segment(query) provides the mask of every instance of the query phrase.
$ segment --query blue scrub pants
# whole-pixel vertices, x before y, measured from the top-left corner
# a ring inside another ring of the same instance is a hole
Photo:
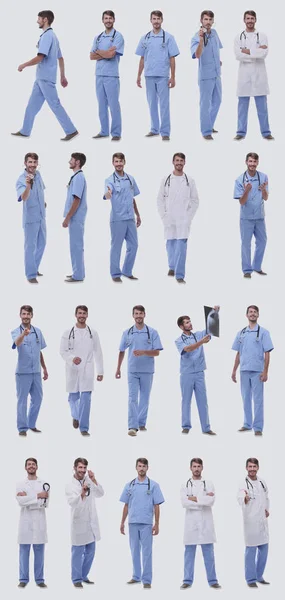
[[[203,80],[199,81],[200,93],[200,122],[201,132],[203,136],[211,135],[214,127],[215,121],[221,104],[222,96],[222,91],[221,78],[219,77]]]
[[[37,419],[42,401],[43,394],[42,387],[41,373],[29,373],[27,374],[16,374],[17,407],[17,427],[19,432],[35,428]],[[27,415],[27,400],[30,393],[30,407]]]
[[[176,279],[184,279],[185,275],[185,267],[187,251],[187,239],[171,239],[166,241],[166,245],[168,260],[169,269],[173,270],[175,275]]]
[[[72,275],[73,279],[80,281],[84,280],[85,276],[84,253],[84,222],[74,221],[71,219],[68,226],[69,232],[70,252],[72,267]]]
[[[241,371],[240,374],[241,388],[244,410],[244,427],[250,429],[254,428],[254,431],[263,431],[264,421],[264,384],[260,379],[261,372],[251,371]],[[252,398],[254,405],[254,421],[252,414]]]
[[[29,136],[32,130],[35,117],[40,110],[45,101],[47,102],[63,129],[66,135],[75,132],[76,128],[68,116],[65,110],[62,106],[59,99],[55,83],[43,80],[36,80],[34,84],[30,98],[25,112],[23,125],[21,131],[23,135]]]
[[[259,121],[260,129],[262,136],[266,136],[271,134],[268,118],[267,96],[255,96],[254,98],[256,106]],[[237,135],[246,136],[247,131],[248,113],[250,97],[238,97],[238,122]]]
[[[117,137],[121,137],[121,111],[119,101],[120,84],[119,77],[101,76],[96,76],[96,91],[99,108],[99,117],[101,125],[101,135],[105,136],[109,136],[110,131],[109,126],[109,118],[108,107],[110,110],[112,120],[111,127],[111,135]]]
[[[80,431],[89,431],[89,419],[90,415],[91,395],[91,391],[86,391],[84,392],[69,393],[68,400],[70,406],[72,418],[79,421],[79,425]]]
[[[19,581],[27,583],[29,582],[29,561],[31,544],[19,544]],[[44,582],[44,556],[45,544],[33,544],[34,558],[34,577],[36,584]]]
[[[146,425],[147,416],[148,412],[149,400],[153,379],[153,373],[130,373],[129,371],[128,376],[129,397],[128,406],[128,428],[137,430],[141,427]]]
[[[110,222],[111,236],[110,268],[111,278],[119,277],[122,275],[131,276],[138,248],[138,240],[136,222],[132,219],[127,220]],[[122,247],[124,240],[126,241],[126,254],[123,266],[121,271],[120,262]]]
[[[31,223],[26,223],[24,227],[24,234],[25,238],[24,245],[25,274],[27,279],[36,278],[38,273],[39,267],[43,254],[46,244],[46,224],[45,219],[41,219],[43,220],[37,222]]]
[[[155,134],[160,134],[162,136],[170,136],[170,118],[169,95],[168,77],[145,76],[147,99],[149,105],[151,120],[151,132]],[[160,121],[159,118],[158,105],[160,112]]]
[[[133,573],[132,578],[137,581],[141,581],[144,583],[151,584],[152,580],[152,546],[153,540],[152,529],[152,525],[146,524],[129,523],[129,540],[133,564]],[[141,554],[142,556],[142,565],[141,562]]]
[[[209,585],[214,585],[212,584],[218,583],[215,569],[214,546],[211,542],[208,544],[201,544],[201,547],[203,555],[207,578]],[[194,567],[196,551],[197,545],[186,545],[184,555],[184,578],[183,583],[190,585],[192,585],[194,578]]]
[[[206,432],[210,430],[209,416],[208,412],[207,395],[204,371],[193,373],[183,373],[180,377],[180,382],[182,397],[182,429],[191,429],[191,401],[193,392],[194,392],[200,420],[202,431]]]
[[[96,542],[94,541],[88,544],[77,546],[72,545],[71,556],[71,575],[73,583],[81,582],[87,579],[90,570],[92,565],[95,553],[96,546]]]
[[[263,575],[266,565],[268,553],[268,544],[261,544],[263,545],[254,546],[250,547],[248,545],[245,549],[245,577],[248,584],[260,581],[263,579]]]
[[[240,219],[241,247],[242,267],[243,273],[250,273],[253,271],[261,271],[262,267],[262,261],[263,259],[267,241],[266,229],[265,224],[265,219]],[[253,264],[251,260],[251,244],[253,235],[255,238],[255,250]]]

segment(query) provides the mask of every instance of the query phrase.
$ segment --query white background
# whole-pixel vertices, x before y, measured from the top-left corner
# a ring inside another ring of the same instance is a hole
[[[213,2],[210,7],[215,13],[215,25],[223,44],[222,57],[223,102],[216,125],[219,133],[211,144],[204,141],[200,135],[197,75],[197,62],[190,59],[190,39],[198,29],[200,11],[206,8],[203,2],[174,4],[166,0],[158,7],[148,0],[134,5],[126,0],[114,1],[111,7],[102,2],[51,2],[48,8],[33,0],[27,3],[11,2],[2,7],[1,50],[2,58],[1,133],[2,159],[1,305],[2,423],[0,443],[2,461],[0,526],[2,549],[7,557],[1,575],[2,591],[16,598],[18,577],[17,532],[19,509],[14,497],[15,483],[25,477],[24,459],[35,455],[39,462],[39,476],[51,483],[45,568],[48,595],[74,591],[70,581],[69,511],[63,489],[72,476],[73,460],[85,455],[106,493],[97,503],[102,535],[90,577],[96,579],[96,587],[83,592],[124,597],[141,593],[141,586],[131,589],[124,584],[132,574],[128,540],[119,534],[122,505],[118,501],[123,485],[135,476],[134,464],[137,456],[146,456],[150,463],[149,476],[159,482],[166,500],[161,510],[161,533],[154,541],[154,575],[152,597],[178,595],[183,576],[183,512],[179,498],[180,484],[189,478],[189,458],[201,455],[205,465],[204,476],[214,482],[216,488],[215,523],[218,541],[215,549],[217,574],[222,587],[221,594],[237,598],[251,593],[244,582],[242,515],[236,501],[237,485],[243,476],[245,459],[252,455],[260,458],[260,473],[268,485],[272,502],[270,520],[271,548],[266,575],[272,586],[259,591],[272,599],[283,585],[280,548],[280,524],[285,481],[280,470],[283,448],[284,407],[282,346],[283,336],[279,315],[284,302],[282,277],[284,204],[281,142],[284,136],[283,107],[277,63],[282,61],[284,43],[282,33],[284,10],[275,0],[268,5],[264,0],[251,7],[246,3]],[[68,89],[58,88],[62,102],[81,134],[67,145],[58,141],[64,134],[47,106],[40,111],[30,140],[12,138],[10,132],[19,130],[35,75],[34,67],[17,73],[17,65],[35,56],[38,37],[37,12],[45,8],[55,11],[54,29],[59,38],[66,65]],[[64,364],[58,352],[62,332],[74,324],[74,307],[82,303],[89,307],[89,323],[99,331],[105,359],[105,379],[93,392],[90,438],[85,440],[72,426],[65,388]],[[221,339],[214,339],[205,348],[208,369],[206,375],[211,424],[218,435],[214,438],[202,436],[193,399],[193,428],[189,436],[181,436],[180,417],[179,357],[173,341],[180,334],[175,321],[180,314],[190,314],[195,329],[203,329],[203,305],[221,304]],[[138,57],[134,55],[139,38],[150,30],[149,13],[157,7],[164,12],[164,28],[175,36],[181,53],[177,60],[176,88],[171,91],[172,141],[163,145],[160,138],[145,139],[150,124],[145,89],[136,88]],[[268,382],[265,386],[265,427],[263,439],[236,433],[242,422],[242,407],[239,386],[230,382],[234,354],[231,347],[236,332],[246,325],[245,308],[251,302],[260,306],[260,324],[270,330],[275,347]],[[267,60],[270,89],[269,110],[271,127],[276,142],[262,140],[253,103],[250,110],[250,125],[246,141],[234,143],[237,110],[236,87],[238,65],[233,54],[233,37],[243,30],[243,11],[251,8],[258,10],[258,28],[268,34],[270,51]],[[156,360],[156,372],[151,398],[147,432],[131,439],[127,434],[127,377],[125,361],[120,382],[114,379],[121,332],[132,325],[131,306],[141,302],[147,309],[147,323],[159,331],[165,351]],[[109,277],[109,204],[102,201],[104,179],[112,172],[111,157],[116,150],[126,153],[127,171],[135,177],[141,192],[137,200],[142,219],[139,235],[139,248],[134,273],[140,280],[116,286]],[[173,153],[181,151],[187,155],[187,173],[195,179],[201,203],[193,223],[188,249],[187,286],[180,286],[166,275],[168,270],[161,223],[156,210],[156,198],[161,178],[171,173]],[[16,428],[15,353],[11,351],[10,331],[19,324],[19,307],[27,302],[34,307],[34,324],[41,328],[48,344],[44,354],[50,377],[44,384],[44,399],[38,422],[42,435],[19,439]],[[240,269],[239,206],[232,198],[235,178],[245,170],[245,154],[251,150],[260,154],[260,170],[268,174],[271,193],[266,208],[268,244],[263,265],[269,277],[244,280]],[[94,84],[94,64],[88,60],[93,37],[102,31],[101,13],[110,7],[117,13],[116,28],[125,36],[125,54],[120,63],[123,136],[120,144],[91,139],[99,130]],[[40,155],[40,169],[46,186],[48,241],[41,270],[45,273],[38,286],[30,286],[24,278],[22,217],[15,193],[15,181],[23,169],[23,155],[30,150]],[[68,161],[74,150],[87,155],[88,210],[85,239],[86,281],[70,287],[62,281],[70,269],[67,231],[61,227],[69,172]],[[200,551],[197,551],[194,593],[209,593]],[[27,593],[32,598],[37,594],[31,564],[31,581]]]

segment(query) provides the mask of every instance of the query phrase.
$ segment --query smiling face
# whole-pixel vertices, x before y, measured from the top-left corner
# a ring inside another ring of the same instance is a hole
[[[140,311],[136,309],[133,312],[133,317],[135,321],[135,324],[140,325],[141,325],[144,323],[145,313],[142,311]]]
[[[76,479],[81,480],[83,480],[85,476],[87,469],[87,465],[85,465],[82,463],[80,461],[76,467],[74,467],[74,471]]]
[[[146,465],[140,462],[138,462],[137,466],[136,464],[136,469],[139,476],[141,477],[145,477],[148,470],[148,465]]]
[[[249,32],[253,32],[255,29],[256,19],[257,18],[251,15],[247,14],[246,14],[244,18],[244,22],[246,26],[246,30]]]
[[[85,311],[81,309],[78,309],[76,313],[76,317],[77,321],[81,326],[85,324],[88,317],[88,312]]]
[[[199,479],[201,478],[201,474],[203,470],[203,465],[200,464],[196,462],[193,462],[190,468],[191,471],[194,479]]]
[[[154,32],[158,32],[161,28],[162,22],[163,22],[163,18],[159,16],[153,15],[152,15],[150,20],[152,25],[153,29]]]
[[[183,158],[176,156],[175,157],[173,160],[174,169],[177,171],[182,173],[185,165],[185,161]]]
[[[253,324],[257,323],[258,317],[259,317],[259,313],[255,308],[251,307],[250,306],[247,312],[247,316],[249,323]]]
[[[32,460],[28,460],[26,466],[25,465],[25,470],[26,470],[28,475],[33,476],[36,474],[38,468],[37,464],[33,461]]]
[[[22,320],[22,325],[26,328],[30,326],[33,315],[33,313],[23,309],[20,314],[21,322]]]
[[[123,159],[115,157],[113,160],[113,165],[115,169],[118,173],[122,175],[124,171],[124,167],[126,163],[127,162]]]
[[[257,473],[259,469],[258,465],[255,464],[251,462],[249,462],[246,467],[247,472],[249,477],[254,480],[258,479],[257,478]]]
[[[102,21],[105,27],[106,31],[111,31],[113,28],[115,20],[112,16],[108,15],[104,14],[106,15],[103,15]]]
[[[38,160],[34,159],[35,158],[28,157],[28,158],[25,162],[25,167],[27,172],[30,174],[34,175],[38,166]]]
[[[256,159],[251,157],[250,156],[246,162],[247,168],[249,173],[255,173],[256,170],[259,163],[258,159]]]

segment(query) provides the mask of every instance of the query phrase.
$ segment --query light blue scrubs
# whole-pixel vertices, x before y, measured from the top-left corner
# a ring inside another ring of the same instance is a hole
[[[216,31],[213,28],[208,36],[206,33],[207,42],[199,59],[198,82],[200,89],[200,120],[201,132],[203,136],[211,135],[214,127],[215,122],[220,106],[222,98],[221,72],[220,57],[220,49],[223,47]],[[196,57],[196,51],[200,41],[200,37],[197,32],[191,41],[191,55],[194,60]]]
[[[212,542],[207,544],[201,544],[201,547],[206,571],[207,579],[210,586],[218,583],[215,567],[214,546]],[[194,578],[194,566],[195,562],[196,550],[197,546],[193,544],[189,545],[185,545],[184,558],[184,576],[183,583],[190,585],[192,585]]]
[[[124,38],[120,33],[113,29],[109,33],[103,32],[99,35],[95,37],[92,45],[91,52],[103,50],[109,50],[112,46],[116,46],[116,52],[115,56],[109,59],[103,59],[96,61],[96,91],[99,108],[99,117],[101,125],[100,135],[104,136],[109,136],[110,131],[109,124],[109,118],[108,107],[110,110],[112,120],[111,129],[111,133],[112,137],[121,137],[121,111],[119,101],[120,84],[119,75],[119,66],[120,58],[124,52]]]
[[[244,186],[248,183],[252,184],[252,188],[249,192],[247,202],[240,206],[240,219],[241,247],[242,269],[244,273],[252,273],[252,271],[262,271],[262,263],[267,241],[265,222],[264,201],[262,197],[262,191],[258,189],[261,184],[268,180],[267,175],[260,172],[256,172],[255,176],[251,177],[247,171],[245,174],[239,176],[235,182],[234,195],[234,199],[240,199],[244,193]],[[251,259],[251,244],[253,235],[255,238],[255,251],[253,263]]]
[[[125,173],[122,177],[115,172],[105,181],[105,195],[108,187],[112,190],[111,204],[110,224],[111,234],[110,271],[112,279],[123,275],[128,277],[132,276],[132,272],[138,248],[138,240],[134,209],[133,203],[134,197],[141,194],[134,178]],[[121,251],[124,240],[126,241],[126,254],[122,270],[120,266]],[[104,194],[103,199],[106,199]]]
[[[153,536],[152,531],[154,510],[154,506],[164,503],[164,498],[158,484],[147,477],[141,482],[138,478],[126,484],[119,500],[128,506],[129,540],[133,564],[133,573],[132,577],[135,581],[151,584],[152,580],[152,548]]]
[[[72,557],[72,582],[76,583],[88,580],[88,575],[92,565],[95,554],[96,544],[95,540],[88,544],[76,546],[73,544],[71,553]]]
[[[154,370],[154,357],[146,356],[136,356],[133,354],[134,350],[163,350],[160,338],[158,332],[154,329],[145,325],[142,329],[138,329],[135,325],[124,332],[121,341],[119,350],[122,352],[129,348],[128,357],[128,382],[129,392],[128,415],[128,428],[137,430],[141,427],[145,427],[147,419],[149,400],[153,379]]]
[[[181,239],[168,239],[166,243],[166,247],[168,259],[169,270],[173,270],[175,275],[175,279],[184,279],[185,275],[185,270],[187,251],[187,246],[188,238]]]
[[[191,429],[191,402],[193,391],[195,395],[202,431],[206,432],[210,431],[210,427],[208,410],[207,395],[204,372],[206,365],[203,345],[191,352],[185,352],[184,347],[192,345],[199,341],[207,334],[206,330],[193,333],[191,332],[189,336],[182,334],[175,342],[177,348],[180,355],[180,382],[182,397],[182,429]]]
[[[170,119],[169,96],[169,84],[170,58],[178,56],[180,53],[174,37],[161,29],[159,33],[155,34],[151,31],[141,38],[136,51],[136,55],[144,57],[144,67],[146,86],[147,99],[149,105],[151,121],[151,127],[150,131],[155,134],[161,134],[161,136],[170,136]],[[159,120],[158,104],[160,111],[160,118]]]
[[[264,369],[264,353],[270,352],[274,349],[269,332],[265,329],[256,325],[253,330],[248,327],[238,332],[233,344],[232,349],[240,353],[240,371],[241,391],[244,409],[244,427],[248,429],[254,429],[254,431],[263,431],[264,421],[264,383],[260,380],[260,376]],[[254,405],[254,420],[252,414],[252,398]]]
[[[45,544],[32,544],[34,553],[34,577],[36,584],[43,583],[44,581],[44,556]],[[19,581],[27,583],[29,582],[29,564],[30,552],[31,544],[19,544]]]
[[[259,121],[260,129],[262,136],[265,137],[272,134],[271,133],[268,116],[267,95],[261,96],[255,96],[254,98],[256,106]],[[250,98],[249,96],[240,97],[238,99],[238,122],[237,135],[240,135],[245,138],[247,131],[248,117],[248,113]]]
[[[23,213],[24,243],[24,253],[25,273],[27,280],[36,278],[38,273],[40,264],[46,244],[46,230],[44,190],[45,186],[40,173],[37,171],[34,176],[33,183],[28,199],[23,202]],[[17,180],[16,187],[18,202],[22,201],[21,195],[23,194],[26,188],[26,181],[27,171],[25,170]]]
[[[75,213],[71,218],[68,226],[69,232],[70,248],[70,252],[72,267],[72,275],[73,279],[80,281],[84,280],[85,276],[84,253],[84,227],[87,210],[87,187],[85,177],[82,170],[78,170],[72,176],[68,185],[67,197],[64,212],[64,218],[67,215],[73,203],[74,197],[81,199],[79,205]]]
[[[56,88],[57,70],[57,63],[59,58],[62,58],[62,55],[57,37],[54,33],[52,28],[48,28],[40,37],[37,47],[38,53],[44,55],[43,60],[37,65],[36,78],[33,88],[25,113],[23,125],[21,131],[23,135],[29,136],[32,130],[35,117],[40,110],[45,101],[47,102],[65,132],[66,135],[75,132],[76,128],[61,105]]]
[[[251,583],[259,582],[263,580],[263,575],[266,565],[268,553],[268,543],[257,546],[247,546],[245,550],[245,577],[248,584]]]
[[[47,346],[41,330],[31,325],[31,330],[29,335],[24,337],[22,344],[16,348],[15,341],[23,331],[24,327],[21,325],[11,332],[13,342],[12,349],[17,349],[18,353],[18,360],[16,370],[17,408],[17,427],[19,432],[35,428],[43,396],[42,387],[40,356],[41,351]],[[30,393],[30,407],[27,415],[27,400]]]
[[[91,391],[84,391],[78,392],[69,393],[68,397],[68,401],[70,406],[71,414],[72,418],[79,421],[79,426],[80,432],[85,431],[89,431],[90,408],[91,406]]]

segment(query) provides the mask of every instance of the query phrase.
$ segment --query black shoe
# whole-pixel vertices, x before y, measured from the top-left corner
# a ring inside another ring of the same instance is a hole
[[[75,586],[73,587],[79,588],[83,588],[83,586],[81,582],[77,582],[73,584]]]
[[[77,419],[73,419],[73,427],[76,429],[78,429],[79,425],[79,421]]]
[[[79,133],[77,130],[72,133],[68,134],[63,138],[61,138],[61,141],[69,141],[79,134]]]
[[[270,582],[266,581],[263,579],[257,582],[260,584],[269,585],[270,585]]]
[[[83,580],[83,583],[90,584],[94,584],[94,582],[89,580],[88,578],[85,580]]]
[[[48,586],[43,582],[39,582],[41,583],[37,583],[36,585],[41,588],[47,588]]]
[[[28,138],[30,136],[22,134],[19,130],[18,132],[12,133],[11,134],[11,135],[24,138]]]
[[[20,581],[18,585],[19,588],[25,588],[27,586],[27,582]]]
[[[258,587],[257,584],[257,583],[253,582],[255,583],[250,583],[246,584],[249,586],[247,587],[256,588]]]
[[[216,589],[220,589],[221,587],[222,586],[218,583],[214,583],[216,584],[210,585],[210,587]]]

